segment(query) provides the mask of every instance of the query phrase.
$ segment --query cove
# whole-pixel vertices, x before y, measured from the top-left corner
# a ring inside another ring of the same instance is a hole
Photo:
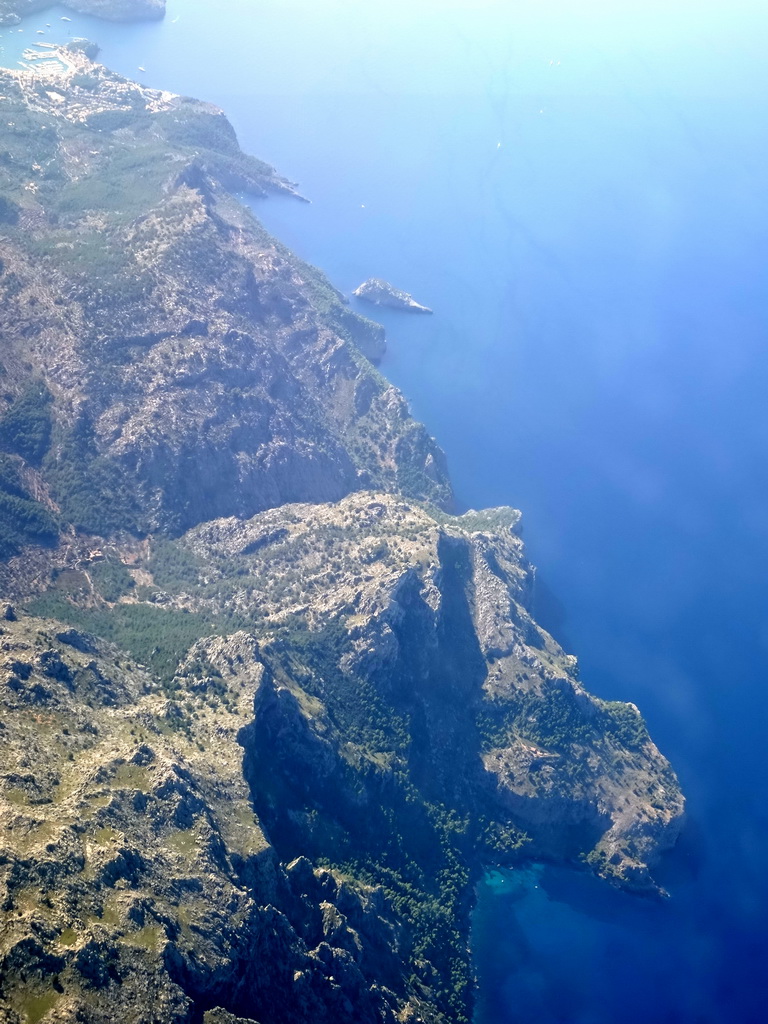
[[[225,108],[245,146],[299,183],[311,206],[274,198],[255,206],[267,227],[348,293],[368,276],[384,276],[436,311],[427,321],[382,313],[391,346],[383,368],[445,447],[460,501],[467,506],[510,504],[523,508],[529,554],[565,612],[546,602],[545,621],[580,659],[584,684],[602,697],[634,700],[679,773],[690,803],[688,831],[658,873],[672,898],[664,904],[643,904],[577,873],[536,865],[503,885],[484,885],[474,927],[480,983],[479,1024],[763,1021],[768,832],[762,791],[766,781],[768,546],[766,297],[768,73],[761,50],[768,16],[758,4],[629,3],[528,3],[394,2],[374,10],[352,2],[229,3],[222,12],[203,0],[172,1],[165,23],[117,27],[52,8],[2,33],[3,61],[12,64],[32,41],[83,34],[100,42],[105,64],[152,85],[209,99]]]

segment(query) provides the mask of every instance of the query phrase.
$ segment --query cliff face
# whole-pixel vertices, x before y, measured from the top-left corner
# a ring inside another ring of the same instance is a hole
[[[194,554],[205,588],[179,586],[169,597],[174,606],[218,616],[228,611],[254,616],[272,662],[282,664],[286,687],[299,698],[284,705],[286,715],[314,702],[306,727],[322,722],[321,738],[356,769],[369,760],[382,775],[406,773],[424,800],[436,800],[460,816],[486,817],[492,832],[508,827],[528,834],[518,840],[547,856],[576,857],[587,852],[603,873],[633,888],[654,890],[646,862],[674,841],[683,805],[676,782],[633,706],[592,698],[579,683],[576,663],[532,619],[527,607],[532,576],[516,532],[520,514],[507,508],[449,517],[385,494],[356,494],[332,506],[287,506],[247,521],[221,520],[198,527],[181,540],[179,549]],[[325,817],[340,813],[342,787],[334,782]],[[270,750],[289,770],[300,756],[297,749]],[[305,800],[319,776],[298,772]],[[233,563],[247,576],[240,585],[230,576]],[[282,742],[292,729],[277,730]]]
[[[370,362],[383,352],[381,330],[348,311],[327,281],[269,238],[227,189],[292,190],[271,168],[241,154],[223,114],[205,105],[139,88],[68,51],[59,70],[0,73],[3,112],[11,123],[0,153],[0,375],[0,581],[9,606],[0,625],[0,1016],[11,1023],[278,1024],[469,1020],[473,1000],[468,938],[474,884],[482,868],[538,855],[585,865],[626,888],[655,892],[648,865],[675,837],[684,806],[675,778],[632,705],[596,700],[579,683],[576,662],[535,624],[527,607],[532,578],[517,530],[519,514],[507,508],[450,516],[451,495],[440,451]]]
[[[193,723],[179,702],[166,698],[150,675],[94,639],[43,620],[20,621],[3,629],[4,717],[2,830],[0,860],[3,881],[2,1018],[10,1024],[36,1020],[186,1024],[218,1001],[268,1021],[392,1021],[402,993],[387,992],[382,983],[389,974],[399,982],[399,923],[381,888],[346,881],[340,873],[314,867],[304,859],[283,866],[254,813],[243,775],[241,737],[266,671],[253,638],[245,633],[197,645],[179,668],[187,702],[196,704]]]
[[[210,521],[133,563],[144,584],[111,609],[120,645],[156,661],[152,672],[83,629],[102,629],[106,609],[95,561],[67,598],[63,582],[32,609],[68,622],[24,618],[6,626],[2,642],[6,688],[2,784],[7,811],[1,851],[10,931],[3,951],[8,1013],[53,989],[58,1021],[77,1009],[90,1021],[106,1021],[118,1002],[124,1021],[143,1021],[150,995],[169,1021],[185,1022],[214,1002],[263,1022],[463,1020],[472,999],[467,926],[473,883],[482,864],[513,864],[523,855],[588,860],[602,873],[632,888],[654,891],[646,863],[675,838],[683,806],[677,783],[633,708],[590,698],[574,677],[575,664],[531,619],[525,605],[531,577],[510,509],[446,517],[383,493],[361,493],[330,505],[288,505],[251,518]],[[172,658],[146,644],[177,644]],[[189,645],[189,626],[211,635]]]

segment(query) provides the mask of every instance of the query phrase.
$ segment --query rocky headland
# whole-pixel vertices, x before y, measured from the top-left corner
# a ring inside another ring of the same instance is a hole
[[[433,310],[415,301],[411,295],[393,286],[384,280],[376,278],[370,278],[360,285],[353,293],[357,297],[373,304],[415,313],[432,314]]]
[[[293,191],[271,167],[243,154],[224,115],[212,106],[141,87],[107,71],[75,49],[38,71],[0,71],[4,132],[0,155],[0,733],[0,1019],[12,1024],[395,1024],[464,1024],[472,1018],[473,974],[468,945],[475,884],[483,869],[539,856],[577,865],[628,889],[653,895],[652,862],[675,840],[684,809],[677,781],[633,705],[599,700],[583,689],[576,662],[531,617],[532,570],[519,537],[519,512],[501,508],[456,516],[442,452],[375,366],[385,346],[381,328],[351,312],[328,281],[269,236],[229,191]]]

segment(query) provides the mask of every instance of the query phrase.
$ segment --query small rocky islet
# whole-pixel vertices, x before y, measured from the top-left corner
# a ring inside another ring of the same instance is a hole
[[[502,508],[456,515],[444,454],[373,364],[384,351],[381,328],[351,312],[327,280],[267,234],[232,193],[294,191],[271,167],[242,153],[225,115],[210,105],[145,88],[107,71],[74,46],[45,72],[0,70],[7,159],[2,164],[0,263],[0,523],[0,1019],[6,1024],[193,1024],[398,1024],[464,1024],[472,1018],[474,985],[469,943],[475,885],[484,870],[542,858],[578,865],[628,890],[657,895],[650,868],[677,836],[685,806],[676,778],[633,705],[591,697],[580,680],[577,663],[531,617],[534,571],[525,558],[516,511]]]
[[[413,313],[432,314],[432,309],[419,303],[408,293],[396,288],[385,280],[378,278],[369,278],[352,293],[357,297],[373,304]]]

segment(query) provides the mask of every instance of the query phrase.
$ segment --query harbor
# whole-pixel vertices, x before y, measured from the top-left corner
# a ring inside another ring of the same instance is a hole
[[[65,49],[53,43],[40,41],[33,44],[24,51],[18,63],[24,69],[47,77],[58,76],[62,74],[76,70],[75,63],[67,54]]]

